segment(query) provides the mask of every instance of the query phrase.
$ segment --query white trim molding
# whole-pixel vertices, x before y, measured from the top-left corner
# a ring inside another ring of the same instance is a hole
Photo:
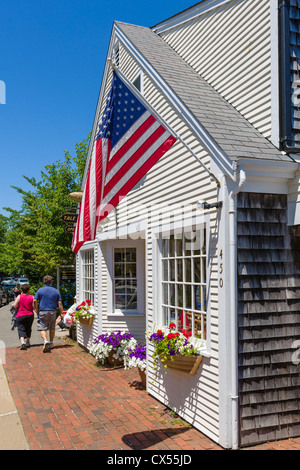
[[[233,0],[208,0],[200,3],[175,15],[168,19],[156,25],[151,28],[155,33],[159,34],[165,32],[169,30],[177,27],[202,15],[223,5],[232,1]]]

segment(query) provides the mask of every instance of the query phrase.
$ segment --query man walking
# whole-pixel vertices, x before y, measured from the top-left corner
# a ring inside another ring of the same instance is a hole
[[[34,299],[34,305],[36,312],[38,312],[37,328],[44,342],[43,348],[43,352],[48,352],[52,349],[55,331],[57,312],[58,308],[62,316],[63,312],[63,306],[60,292],[52,286],[53,282],[53,278],[50,276],[44,276],[43,282],[45,286],[39,289],[36,293]],[[47,339],[47,331],[49,331],[49,342]]]

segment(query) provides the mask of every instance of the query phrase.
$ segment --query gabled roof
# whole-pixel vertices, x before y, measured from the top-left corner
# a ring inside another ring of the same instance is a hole
[[[153,32],[150,28],[117,22],[116,25],[146,60],[156,71],[167,85],[172,89],[175,95],[207,132],[216,144],[228,157],[232,162],[242,158],[251,158],[261,160],[271,160],[293,162],[293,160],[289,155],[283,154],[250,123],[186,62],[159,36]]]

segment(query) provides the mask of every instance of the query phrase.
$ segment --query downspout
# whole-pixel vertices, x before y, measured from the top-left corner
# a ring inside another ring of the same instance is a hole
[[[232,274],[230,282],[230,314],[231,320],[230,324],[231,332],[231,399],[232,406],[231,408],[232,416],[232,449],[237,451],[239,442],[239,416],[238,393],[238,334],[237,311],[237,237],[236,228],[237,224],[236,215],[236,195],[240,192],[246,181],[246,174],[242,168],[240,168],[239,179],[239,184],[236,190],[231,192],[229,196],[229,221],[230,243],[230,270]]]

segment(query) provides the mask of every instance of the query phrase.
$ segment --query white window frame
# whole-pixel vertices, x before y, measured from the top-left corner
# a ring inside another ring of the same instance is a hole
[[[81,248],[80,253],[80,302],[86,300],[90,299],[94,305],[95,301],[95,244],[85,246]],[[92,255],[92,259],[86,264],[85,259],[88,253]],[[85,280],[90,284],[90,288],[86,288]],[[85,276],[86,270],[87,268],[87,276]]]
[[[110,316],[145,316],[145,244],[144,240],[110,240],[105,243],[106,259],[108,270],[107,295],[107,315]],[[114,252],[115,248],[136,248],[136,267],[137,289],[137,309],[115,309],[114,304]]]
[[[211,333],[210,299],[210,278],[209,274],[210,270],[210,214],[208,213],[193,218],[184,220],[165,226],[153,230],[153,266],[155,266],[155,276],[153,284],[154,312],[153,322],[158,326],[166,326],[164,323],[164,315],[162,307],[163,303],[163,262],[162,250],[163,242],[162,244],[163,238],[169,238],[171,234],[178,234],[182,232],[190,232],[205,228],[206,232],[206,338],[204,341],[204,348],[208,357],[210,355]]]

